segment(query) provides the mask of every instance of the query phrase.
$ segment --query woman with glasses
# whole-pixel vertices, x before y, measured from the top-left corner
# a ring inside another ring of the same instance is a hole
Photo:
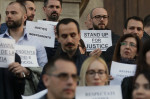
[[[121,63],[132,64],[136,64],[137,58],[138,57],[141,46],[141,42],[139,38],[136,34],[126,34],[122,36],[118,41],[116,45],[113,57],[113,61],[119,62]],[[124,78],[121,85],[122,89],[122,91],[123,99],[131,99],[132,91],[132,85],[133,77],[128,77]]]
[[[139,53],[140,48],[141,46],[141,42],[139,38],[136,34],[126,34],[122,36],[118,41],[116,45],[113,57],[113,61],[119,62],[121,63],[134,64],[136,63],[136,59]]]
[[[108,76],[109,78],[108,70],[107,66],[105,62],[102,58],[96,56],[92,56],[92,57],[87,58],[82,65],[80,73],[80,78],[79,85],[82,86],[100,86],[107,85],[108,83]]]

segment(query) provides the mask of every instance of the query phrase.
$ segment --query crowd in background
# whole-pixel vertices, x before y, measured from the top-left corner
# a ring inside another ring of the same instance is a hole
[[[36,8],[33,0],[18,0],[9,3],[5,11],[6,15],[6,21],[0,25],[0,38],[14,39],[17,46],[18,45],[26,45],[35,46],[37,52],[36,54],[39,67],[25,67],[21,66],[21,59],[19,55],[15,52],[15,60],[13,63],[9,64],[8,68],[0,68],[0,99],[21,99],[21,95],[26,95],[24,96],[32,95],[45,89],[48,89],[48,92],[39,99],[73,99],[75,96],[75,91],[77,86],[104,86],[109,85],[110,81],[114,79],[110,74],[110,70],[112,61],[120,63],[129,64],[136,64],[136,71],[134,76],[126,77],[123,80],[121,84],[122,91],[122,95],[123,99],[150,99],[150,36],[150,15],[145,16],[144,20],[137,16],[133,16],[126,19],[123,30],[122,28],[123,35],[121,37],[112,31],[111,32],[112,45],[105,51],[101,51],[100,47],[90,52],[86,52],[86,47],[83,40],[81,38],[80,28],[79,23],[75,20],[71,18],[58,19],[62,11],[62,0],[44,0],[43,10],[46,17],[43,21],[48,21],[59,22],[55,27],[55,41],[54,48],[43,46],[40,41],[34,39],[28,35],[25,30],[26,21],[33,21],[35,14]],[[107,27],[109,21],[109,17],[112,16],[108,14],[106,9],[97,7],[92,9],[86,17],[85,15],[86,20],[85,24],[88,30],[112,30]],[[1,21],[1,14],[0,16],[0,23]]]

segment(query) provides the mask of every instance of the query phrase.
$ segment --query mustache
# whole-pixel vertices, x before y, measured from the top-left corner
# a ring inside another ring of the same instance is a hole
[[[97,25],[106,25],[102,22],[101,22]]]
[[[74,44],[72,43],[68,43],[64,46],[74,46]]]
[[[57,14],[57,15],[59,14],[55,11],[54,11],[50,14],[52,15],[53,14]]]

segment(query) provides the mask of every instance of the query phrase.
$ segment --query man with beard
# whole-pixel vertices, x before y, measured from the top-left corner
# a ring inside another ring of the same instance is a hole
[[[81,54],[78,47],[79,42],[80,38],[80,30],[78,22],[75,20],[70,18],[66,18],[61,20],[60,20],[57,25],[56,28],[56,33],[58,41],[59,42],[61,46],[59,50],[59,47],[56,52],[54,57],[63,56],[67,56],[72,60],[73,60],[76,65],[77,69],[77,71],[78,75],[79,75],[81,67],[82,64],[87,57],[87,56]],[[38,91],[40,91],[44,89],[45,89],[45,87],[42,81],[42,80],[41,78],[38,86]],[[42,74],[44,74],[45,70],[44,68]]]
[[[48,21],[52,21],[57,22],[59,19],[59,17],[62,11],[62,0],[44,0],[44,5],[43,9],[45,14],[46,14],[46,20]]]
[[[5,38],[13,39],[15,40],[17,45],[23,45],[34,46],[36,47],[36,51],[37,59],[39,66],[43,66],[47,63],[47,59],[46,52],[44,48],[41,44],[41,43],[34,39],[29,36],[25,31],[23,27],[24,27],[24,22],[26,21],[27,17],[27,12],[26,8],[22,3],[18,2],[11,2],[6,9],[6,23],[8,28],[5,32],[4,34],[0,35],[0,37]],[[15,64],[8,69],[12,70],[14,74],[19,74],[19,77],[24,77],[32,79],[32,71],[28,68],[22,67],[21,65]],[[25,75],[22,75],[23,74]]]
[[[93,30],[109,30],[107,27],[108,23],[108,19],[109,17],[107,12],[106,9],[102,8],[94,8],[91,12],[90,14],[91,20],[93,24]],[[116,44],[116,43],[119,38],[119,36],[112,32],[112,45]]]
[[[62,10],[62,0],[44,0],[44,5],[43,9],[46,16],[46,19],[43,20],[49,21],[58,22],[60,14],[61,14]],[[54,52],[55,53],[57,48],[58,48],[60,44],[58,42],[56,37],[55,41],[54,48],[46,47],[45,48],[47,55],[48,59],[52,56],[54,56]]]
[[[35,14],[36,8],[35,7],[34,0],[15,0],[24,4],[27,10],[27,20],[32,21],[33,21]]]
[[[93,30],[110,30],[107,28],[108,20],[109,17],[107,12],[106,9],[102,8],[95,8],[93,9],[92,10],[90,14],[91,20],[91,21],[93,25]],[[112,32],[111,35],[112,41],[112,45],[115,45],[117,41],[119,38],[119,36]],[[105,51],[103,51],[101,55],[101,58],[102,56],[105,60]],[[100,50],[99,52],[101,52]]]
[[[35,7],[34,0],[17,0],[15,1],[20,2],[24,4],[27,10],[27,20],[32,21],[33,21],[35,14],[36,8]],[[6,31],[7,27],[6,23],[3,23],[0,28],[0,34],[2,34]]]

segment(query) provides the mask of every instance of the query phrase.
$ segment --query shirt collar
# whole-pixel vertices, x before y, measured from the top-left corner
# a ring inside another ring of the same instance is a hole
[[[24,29],[24,35],[19,39],[23,39],[28,40],[29,37],[27,33],[26,34],[26,29]],[[12,38],[8,32],[8,29],[7,29],[4,34],[3,37],[4,38]]]

